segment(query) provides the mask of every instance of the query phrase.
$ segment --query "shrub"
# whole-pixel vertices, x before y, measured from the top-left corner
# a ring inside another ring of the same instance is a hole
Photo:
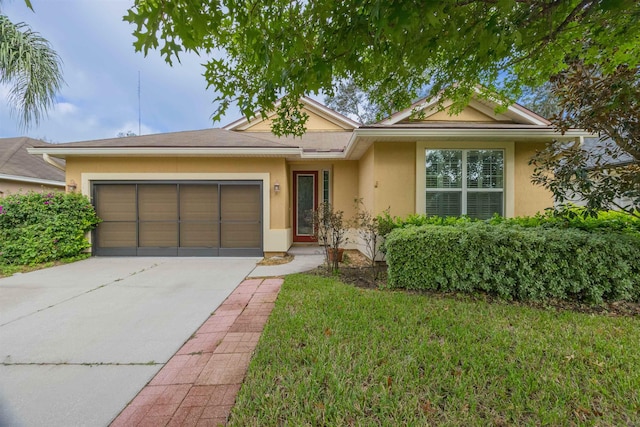
[[[508,299],[527,300],[543,300],[548,298],[575,299],[597,304],[605,300],[640,301],[640,236],[636,233],[592,233],[575,228],[524,227],[511,224],[489,224],[482,222],[468,222],[454,227],[428,225],[397,229],[390,233],[386,240],[389,286],[409,289],[470,292],[483,291]]]
[[[30,265],[75,256],[90,246],[84,234],[94,228],[99,221],[93,207],[85,196],[79,194],[58,192],[46,194],[32,192],[25,194],[16,194],[0,199],[0,263]]]
[[[419,214],[410,215],[406,218],[392,217],[387,213],[379,216],[378,221],[380,225],[381,234],[385,236],[395,229],[411,226],[436,225],[441,226],[463,226],[470,223],[485,222],[494,225],[501,224],[509,226],[555,228],[575,228],[590,231],[594,231],[636,233],[640,231],[640,218],[618,211],[603,211],[595,213],[580,207],[573,207],[560,211],[551,210],[528,217],[505,218],[497,215],[485,221],[466,217],[442,217]]]

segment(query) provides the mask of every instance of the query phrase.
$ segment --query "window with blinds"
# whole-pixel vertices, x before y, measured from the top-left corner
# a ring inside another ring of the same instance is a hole
[[[486,219],[496,214],[504,215],[504,150],[454,150],[446,149],[440,150],[426,149],[426,203],[425,210],[428,215],[449,216],[467,215],[473,218]]]

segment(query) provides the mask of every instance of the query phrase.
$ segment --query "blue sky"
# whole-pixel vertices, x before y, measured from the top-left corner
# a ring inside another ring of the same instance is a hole
[[[120,132],[138,132],[138,71],[141,77],[141,124],[142,134],[201,129],[221,126],[240,117],[238,110],[230,110],[220,123],[213,124],[210,117],[214,109],[212,102],[216,93],[207,89],[202,66],[206,59],[193,55],[181,55],[182,64],[167,65],[157,52],[150,52],[147,57],[133,50],[133,26],[121,20],[134,0],[32,0],[35,12],[30,11],[22,0],[4,0],[1,6],[2,12],[14,22],[25,22],[49,41],[62,59],[65,84],[60,92],[55,106],[38,126],[33,126],[26,131],[19,128],[17,119],[11,115],[6,100],[7,88],[0,86],[0,98],[6,101],[0,103],[0,138],[26,135],[57,143],[114,137]]]

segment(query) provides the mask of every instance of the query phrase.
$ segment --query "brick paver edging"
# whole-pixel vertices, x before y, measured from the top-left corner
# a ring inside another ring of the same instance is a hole
[[[273,308],[284,279],[250,279],[243,281],[223,303],[127,406],[111,424],[112,427],[131,426],[212,426],[225,425],[247,370],[252,353],[258,342],[261,333]]]

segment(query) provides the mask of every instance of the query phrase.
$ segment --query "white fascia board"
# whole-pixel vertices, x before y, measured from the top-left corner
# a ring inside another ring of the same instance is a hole
[[[110,148],[111,147],[73,148],[67,148],[57,147],[55,148],[29,148],[27,151],[31,154],[47,154],[54,157],[63,157],[69,155],[94,156],[121,156],[125,155],[129,156],[133,155],[146,156],[163,156],[167,155],[176,156],[246,156],[265,157],[300,156],[303,151],[299,148],[256,148],[252,147],[242,148],[210,148],[188,147],[183,148],[169,147],[165,148],[159,147],[148,148],[132,147]]]
[[[4,174],[0,174],[0,180],[4,180],[22,182],[37,184],[54,186],[65,187],[65,182],[60,181],[43,179],[23,176],[19,176]]]

